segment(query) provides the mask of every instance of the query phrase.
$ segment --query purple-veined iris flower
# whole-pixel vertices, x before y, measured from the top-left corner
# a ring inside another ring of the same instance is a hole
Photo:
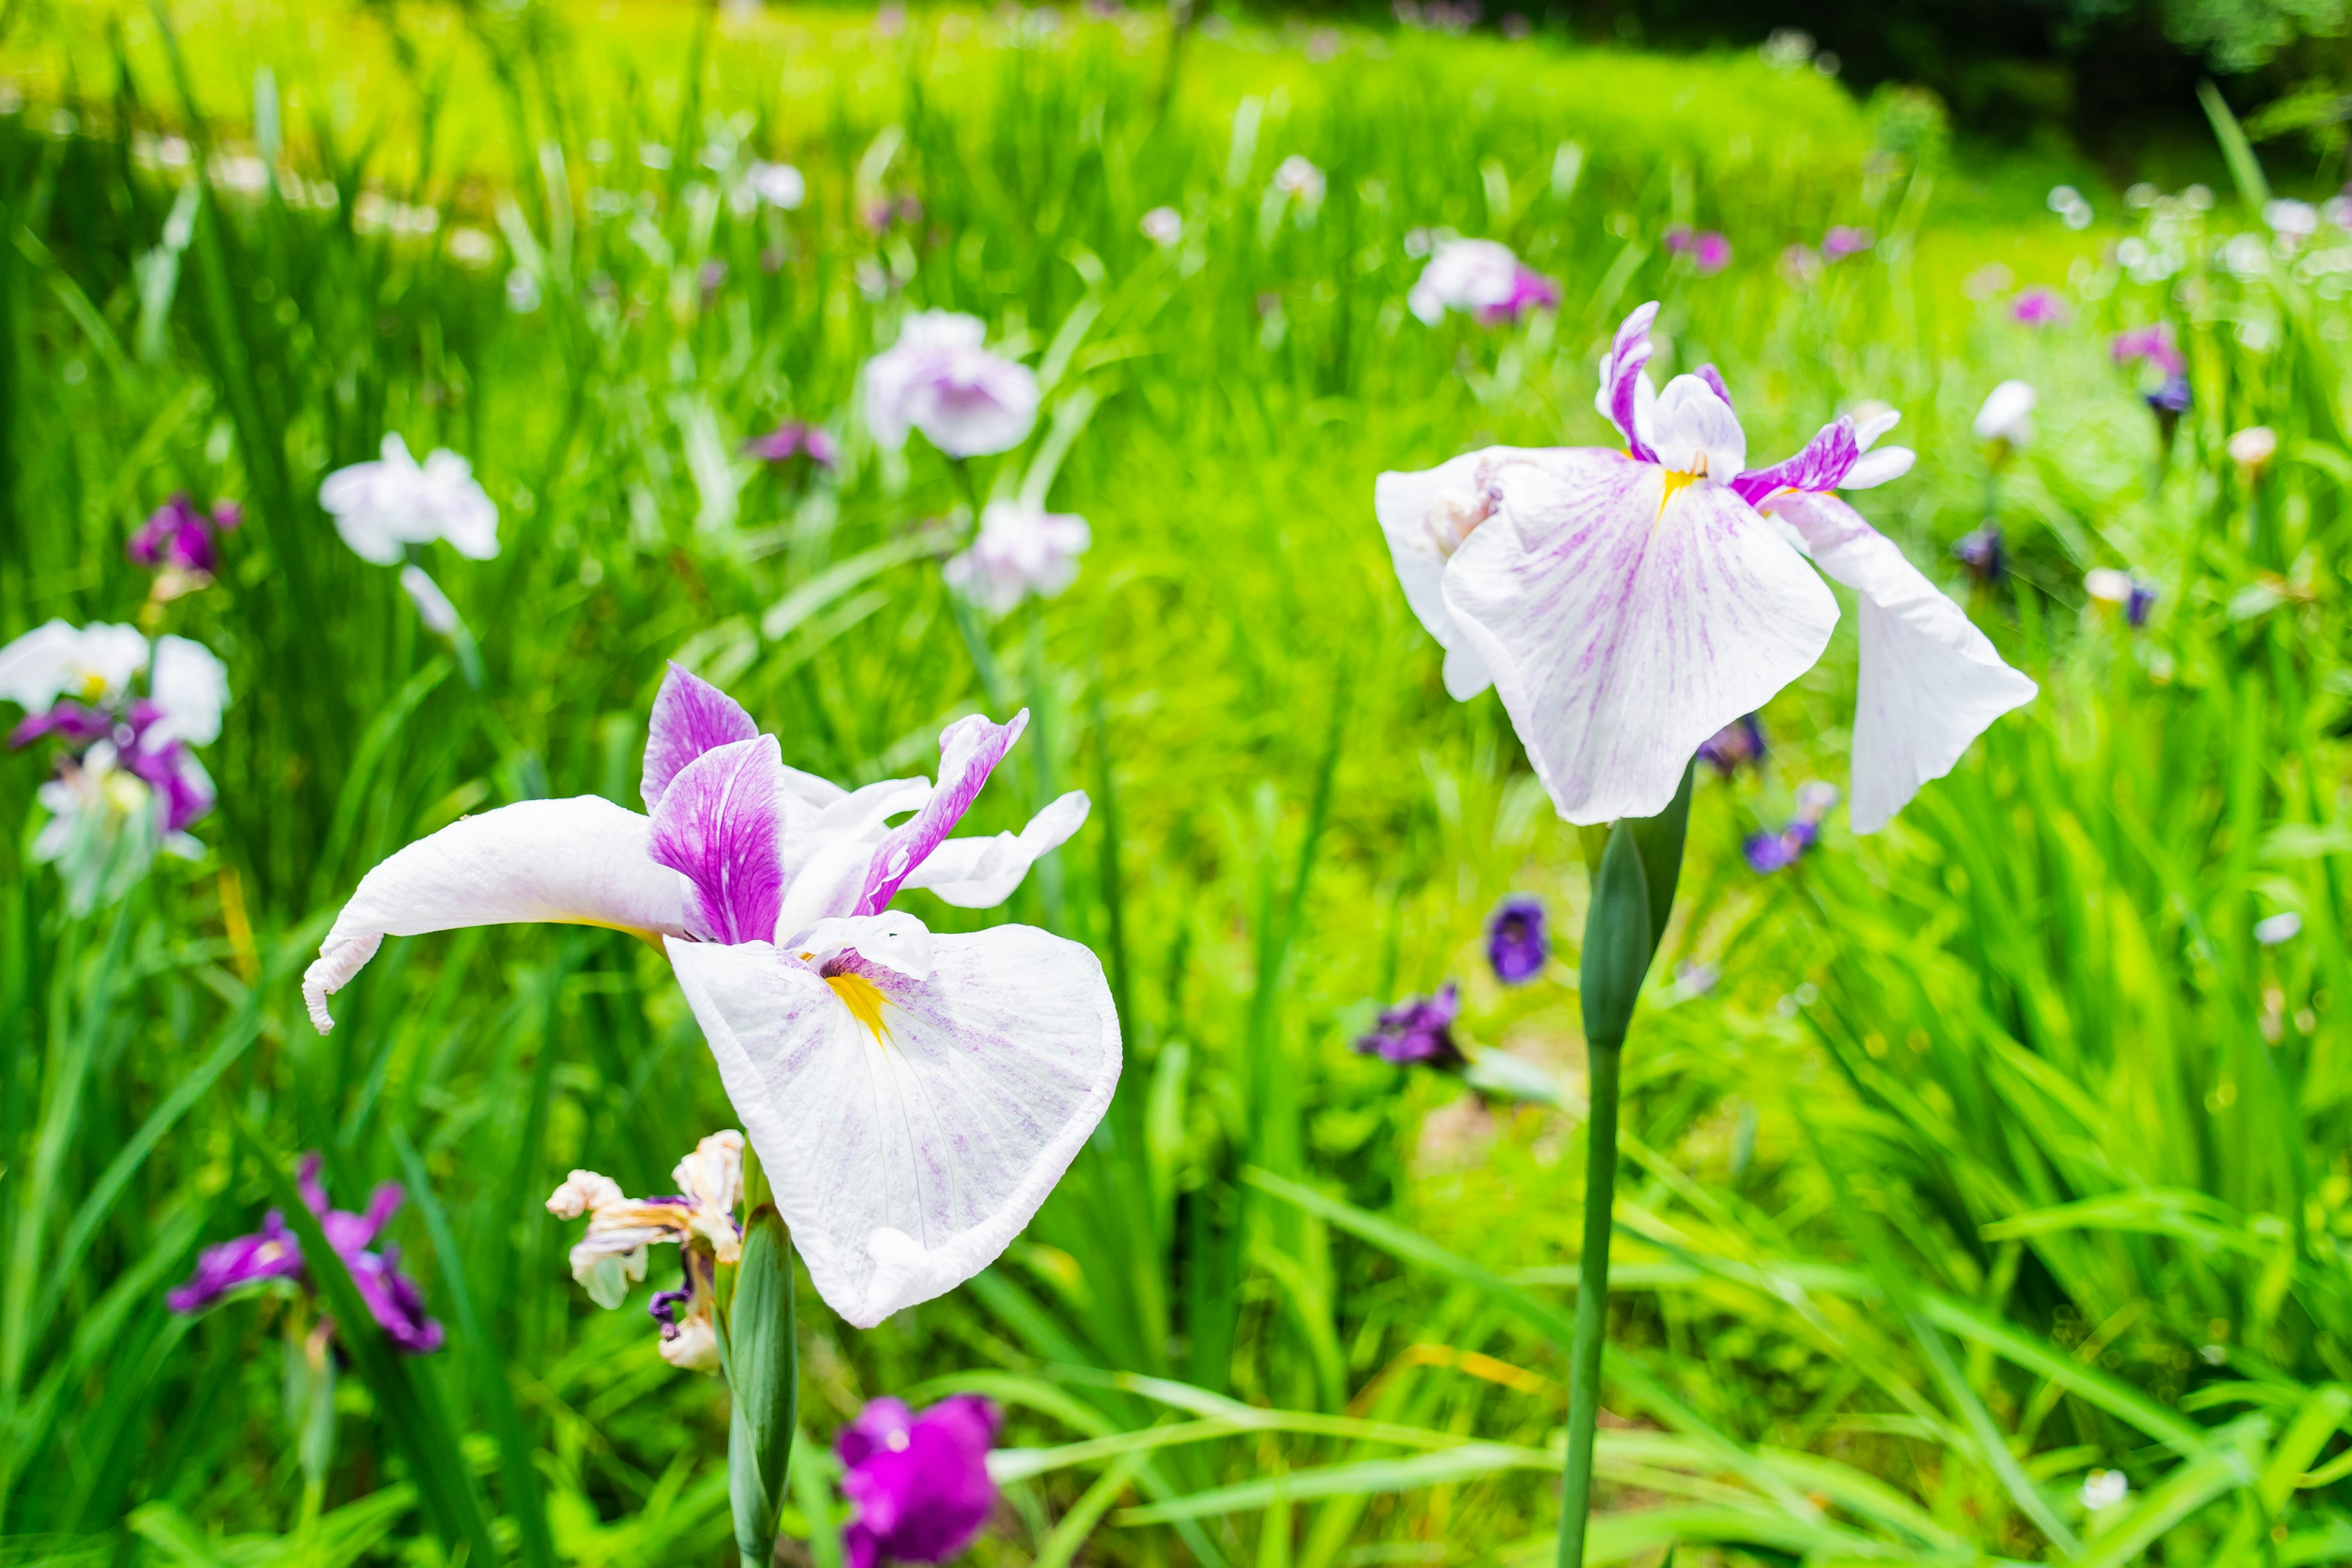
[[[1486,239],[1454,239],[1439,245],[1408,296],[1408,306],[1418,319],[1433,327],[1441,323],[1448,310],[1467,314],[1488,325],[1516,321],[1527,310],[1557,308],[1560,297],[1556,284],[1523,265],[1507,245]]]
[[[1759,717],[1752,712],[1724,727],[1697,748],[1696,757],[1724,779],[1731,778],[1742,765],[1759,767],[1769,750]]]
[[[2009,668],[1961,611],[1833,492],[1883,483],[1908,470],[1910,452],[1873,447],[1896,419],[1891,412],[1825,426],[1797,456],[1761,469],[1747,469],[1745,434],[1711,365],[1654,391],[1645,374],[1654,303],[1627,318],[1603,361],[1597,405],[1625,438],[1626,448],[1486,449],[1419,474],[1382,474],[1375,506],[1411,608],[1444,648],[1446,689],[1463,700],[1494,685],[1560,816],[1583,825],[1664,811],[1700,744],[1762,703],[1819,659],[1838,616],[1834,595],[1806,561],[1862,595],[1862,676],[1853,745],[1856,831],[1875,831],[1925,781],[1943,775],[1992,718],[2032,696],[2034,684]]]
[[[997,1492],[985,1460],[1003,1420],[996,1405],[982,1396],[958,1394],[917,1413],[894,1397],[873,1400],[836,1437],[835,1452],[845,1468],[842,1490],[857,1510],[842,1535],[850,1568],[874,1568],[884,1560],[930,1564],[944,1563],[962,1552],[978,1535],[994,1509]]]
[[[243,522],[242,508],[233,501],[219,501],[208,511],[200,510],[184,492],[176,493],[152,513],[127,543],[127,555],[135,563],[163,573],[174,573],[207,580],[218,572],[220,561],[217,533],[235,531]]]
[[[472,475],[469,462],[455,452],[436,448],[419,465],[396,432],[383,437],[380,459],[347,466],[328,475],[320,487],[320,506],[332,516],[341,538],[362,559],[378,565],[399,564],[407,547],[446,539],[460,554],[478,561],[493,558],[498,554],[497,507]]]
[[[984,507],[977,533],[967,548],[945,563],[943,572],[949,584],[976,606],[992,614],[1004,615],[1031,595],[1047,598],[1059,595],[1076,580],[1078,558],[1091,544],[1090,530],[1082,516],[1045,513],[1041,507],[1017,499],[992,500]]]
[[[1825,233],[1819,250],[1824,259],[1832,263],[1872,249],[1874,245],[1874,235],[1869,228],[1852,226],[1832,226]]]
[[[1002,453],[1021,444],[1033,429],[1042,395],[1034,371],[986,350],[984,323],[971,315],[942,311],[919,311],[906,317],[895,345],[871,358],[865,369],[866,416],[876,440],[893,450],[903,446],[908,429],[919,430],[939,450],[954,458]]]
[[[522,921],[603,925],[644,936],[669,958],[818,1292],[848,1321],[861,1327],[952,1289],[992,1262],[1034,1214],[1108,1107],[1120,1068],[1119,1026],[1099,963],[1085,946],[1026,926],[938,936],[891,901],[902,888],[925,888],[959,908],[989,908],[1009,898],[1034,862],[1075,834],[1088,811],[1083,792],[1066,794],[1013,835],[948,837],[1028,721],[965,717],[942,732],[940,778],[878,782],[853,792],[782,764],[778,743],[717,688],[673,667],[655,702],[645,761],[642,816],[595,796],[520,803],[463,820],[404,849],[368,873],[337,920],[303,983],[314,1024],[332,1027],[325,1004],[391,936]]]
[[[816,466],[831,470],[838,460],[838,446],[833,436],[821,426],[794,419],[785,419],[772,431],[745,443],[745,455],[771,463],[783,463],[803,456]]]
[[[1777,832],[1750,835],[1743,843],[1743,853],[1752,869],[1759,874],[1770,874],[1794,864],[1818,839],[1821,823],[1837,802],[1840,795],[1834,786],[1816,780],[1798,789],[1796,815],[1789,826]]]
[[[1540,900],[1530,895],[1514,894],[1504,899],[1490,917],[1486,930],[1486,948],[1490,965],[1498,981],[1509,985],[1522,984],[1539,976],[1549,960],[1549,949],[1545,907]]]
[[[548,1212],[562,1219],[589,1215],[588,1230],[569,1254],[573,1277],[602,1308],[620,1306],[630,1284],[645,1278],[650,1244],[679,1246],[684,1279],[679,1289],[656,1292],[649,1310],[661,1329],[660,1354],[672,1364],[689,1370],[713,1371],[719,1363],[715,1326],[714,1263],[734,1264],[740,1256],[740,1231],[733,1213],[741,1197],[742,1133],[730,1129],[706,1137],[672,1172],[679,1194],[628,1199],[612,1178],[576,1168],[547,1200]]]
[[[2021,291],[2011,301],[2010,312],[2013,321],[2021,325],[2042,327],[2058,324],[2065,320],[2067,312],[2063,300],[2055,290],[2045,286],[2034,286]]]
[[[380,1184],[361,1215],[332,1209],[319,1176],[322,1158],[315,1151],[305,1157],[298,1177],[305,1205],[317,1216],[331,1247],[343,1262],[370,1312],[396,1349],[414,1355],[436,1351],[444,1342],[444,1328],[427,1315],[421,1291],[398,1268],[398,1248],[368,1249],[404,1197],[398,1183]],[[237,1288],[274,1279],[291,1279],[315,1289],[304,1270],[299,1239],[278,1210],[267,1213],[260,1232],[205,1248],[190,1280],[166,1296],[171,1310],[184,1314],[199,1311]]]
[[[1380,1013],[1374,1030],[1357,1039],[1355,1048],[1360,1054],[1376,1055],[1391,1063],[1450,1068],[1462,1066],[1465,1059],[1450,1033],[1459,1013],[1458,986],[1450,982],[1429,997],[1414,997]]]
[[[1698,273],[1704,277],[1718,272],[1729,264],[1734,251],[1728,240],[1720,231],[1696,231],[1685,225],[1667,229],[1663,242],[1668,253],[1687,257]]]

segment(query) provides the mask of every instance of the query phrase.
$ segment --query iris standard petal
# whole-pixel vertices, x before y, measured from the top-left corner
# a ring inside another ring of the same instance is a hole
[[[749,714],[722,690],[672,662],[651,708],[640,791],[649,813],[656,809],[676,773],[705,752],[729,743],[752,739],[760,731]]]
[[[694,888],[690,923],[698,938],[727,943],[774,940],[784,889],[779,744],[773,736],[758,735],[706,752],[676,773],[653,816],[649,855],[686,878]]]
[[[1033,817],[1018,835],[1007,831],[990,837],[950,838],[940,844],[904,880],[902,887],[929,889],[948,904],[964,908],[990,908],[1009,899],[1035,861],[1067,841],[1085,824],[1090,806],[1088,796],[1080,790],[1064,795]]]
[[[469,926],[536,921],[603,925],[646,936],[686,933],[688,886],[678,874],[650,858],[651,821],[599,797],[520,803],[464,819],[402,849],[370,871],[343,908],[304,977],[303,992],[314,1024],[323,1034],[333,1026],[325,1002],[369,962],[386,935],[408,935]]]
[[[161,713],[157,723],[148,732],[152,743],[177,740],[192,745],[207,745],[219,737],[223,711],[230,700],[226,664],[203,645],[173,634],[157,639],[150,678],[152,698]]]
[[[1098,961],[1085,947],[1032,928],[1006,925],[975,934],[935,937],[931,974],[917,983],[862,964],[828,977],[761,943],[728,947],[671,941],[670,958],[818,1291],[849,1323],[868,1328],[899,1309],[943,1294],[989,1265],[1030,1219],[1107,1109],[1120,1071],[1119,1025]]]
[[[1838,616],[1834,597],[1796,552],[1724,485],[1687,481],[1669,490],[1667,471],[1602,449],[1568,449],[1501,471],[1501,506],[1456,554],[1444,584],[1449,608],[1486,665],[1536,769],[1563,819],[1582,825],[1656,814],[1669,804],[1697,746],[1732,721],[1757,709],[1817,659]]]
[[[969,808],[994,768],[1026,728],[1029,711],[1024,708],[1009,722],[999,725],[978,714],[953,721],[940,733],[941,761],[937,784],[913,819],[889,834],[873,854],[854,913],[869,914],[880,912],[904,881],[946,838]]]
[[[2008,666],[1962,609],[1906,560],[1898,547],[1843,502],[1831,496],[1791,495],[1771,502],[1772,510],[1794,525],[1824,574],[1855,589],[1861,597],[1859,689],[1853,741],[1852,826],[1856,833],[1875,832],[1927,783],[1948,773],[1974,740],[1999,716],[2033,699],[2039,689],[2033,680]]]

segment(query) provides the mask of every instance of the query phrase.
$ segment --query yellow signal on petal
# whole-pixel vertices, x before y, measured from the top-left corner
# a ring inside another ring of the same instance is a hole
[[[1696,481],[1700,475],[1665,468],[1663,472],[1663,482],[1659,511],[1662,517],[1666,506],[1679,491]]]
[[[856,1018],[866,1027],[879,1044],[886,1038],[887,1032],[880,1011],[887,998],[872,982],[854,972],[824,976],[825,982]]]

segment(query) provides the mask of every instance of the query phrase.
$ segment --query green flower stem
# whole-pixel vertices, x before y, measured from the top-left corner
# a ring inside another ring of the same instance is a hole
[[[1600,1395],[1600,1378],[1606,1328],[1609,1261],[1617,1164],[1618,1105],[1622,1042],[1589,1042],[1590,1107],[1584,1226],[1571,1353],[1568,1445],[1558,1557],[1560,1568],[1581,1568],[1589,1517]]]

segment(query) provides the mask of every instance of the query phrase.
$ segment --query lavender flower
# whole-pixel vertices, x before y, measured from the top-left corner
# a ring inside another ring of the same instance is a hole
[[[1028,595],[1055,597],[1073,584],[1079,569],[1077,559],[1090,545],[1090,531],[1081,516],[1046,513],[1041,508],[1015,500],[992,501],[983,509],[980,529],[969,548],[946,562],[943,570],[948,584],[977,607],[997,615],[1008,613]]]
[[[2065,319],[2067,312],[2063,301],[2055,290],[2044,286],[2035,286],[2021,291],[2011,301],[2010,311],[2012,320],[2019,324],[2039,328],[2058,324]]]
[[[1548,962],[1549,949],[1545,910],[1541,900],[1532,896],[1517,894],[1505,898],[1490,917],[1486,931],[1487,955],[1496,979],[1508,985],[1521,984],[1538,977]]]
[[[1704,277],[1718,272],[1729,264],[1734,251],[1727,237],[1717,231],[1696,231],[1687,226],[1677,226],[1667,230],[1664,237],[1664,247],[1670,253],[1689,258],[1697,272]]]
[[[242,522],[242,508],[234,501],[219,501],[208,513],[198,510],[184,492],[176,493],[154,512],[127,543],[127,554],[133,563],[166,574],[177,573],[206,581],[217,573],[220,560],[216,532],[235,531]]]
[[[1033,429],[1041,396],[1036,377],[1028,368],[984,349],[985,326],[975,317],[952,312],[923,311],[907,317],[896,343],[869,361],[866,368],[866,422],[879,442],[893,448],[902,446],[909,428],[921,431],[938,448],[953,458],[1002,453],[1020,444]]]
[[[1824,259],[1832,263],[1851,256],[1868,251],[1874,246],[1874,234],[1864,226],[1832,226],[1826,232],[1820,247],[1821,253]]]
[[[2186,370],[2185,361],[2175,342],[2172,328],[2168,322],[2158,322],[2146,327],[2131,329],[2117,334],[2111,342],[2111,355],[2117,365],[2125,365],[2146,362],[2168,377],[2180,376]]]
[[[802,457],[817,467],[831,470],[835,467],[839,457],[838,445],[834,437],[820,425],[787,418],[764,436],[754,437],[744,445],[745,455],[770,463],[782,464]]]
[[[1752,869],[1759,874],[1771,874],[1794,864],[1817,841],[1821,822],[1840,798],[1837,787],[1817,780],[1801,786],[1797,794],[1796,817],[1779,832],[1758,833],[1746,838],[1742,850]]]
[[[1713,768],[1722,778],[1730,779],[1741,765],[1759,766],[1769,750],[1758,714],[1750,713],[1724,727],[1697,748],[1697,759]]]
[[[959,1555],[976,1538],[995,1507],[996,1490],[985,1460],[1003,1420],[996,1405],[983,1397],[959,1394],[916,1414],[894,1397],[873,1400],[836,1437],[835,1452],[846,1469],[841,1488],[857,1510],[843,1534],[850,1568],[873,1568],[885,1558],[905,1563],[940,1563]]]
[[[1451,981],[1432,997],[1414,997],[1381,1013],[1375,1030],[1357,1039],[1355,1050],[1400,1065],[1419,1064],[1444,1068],[1461,1066],[1465,1059],[1449,1032],[1459,1013],[1458,987]]]
[[[426,1314],[421,1290],[398,1269],[398,1248],[367,1249],[405,1196],[400,1184],[387,1182],[376,1187],[362,1215],[331,1209],[319,1176],[322,1157],[315,1152],[306,1154],[298,1177],[305,1205],[317,1216],[329,1243],[350,1273],[371,1314],[397,1350],[411,1354],[429,1353],[443,1345],[444,1328]],[[166,1296],[172,1311],[188,1315],[203,1310],[235,1289],[271,1279],[290,1279],[312,1292],[316,1288],[305,1270],[298,1238],[275,1208],[266,1215],[261,1231],[205,1249],[189,1281]]]

